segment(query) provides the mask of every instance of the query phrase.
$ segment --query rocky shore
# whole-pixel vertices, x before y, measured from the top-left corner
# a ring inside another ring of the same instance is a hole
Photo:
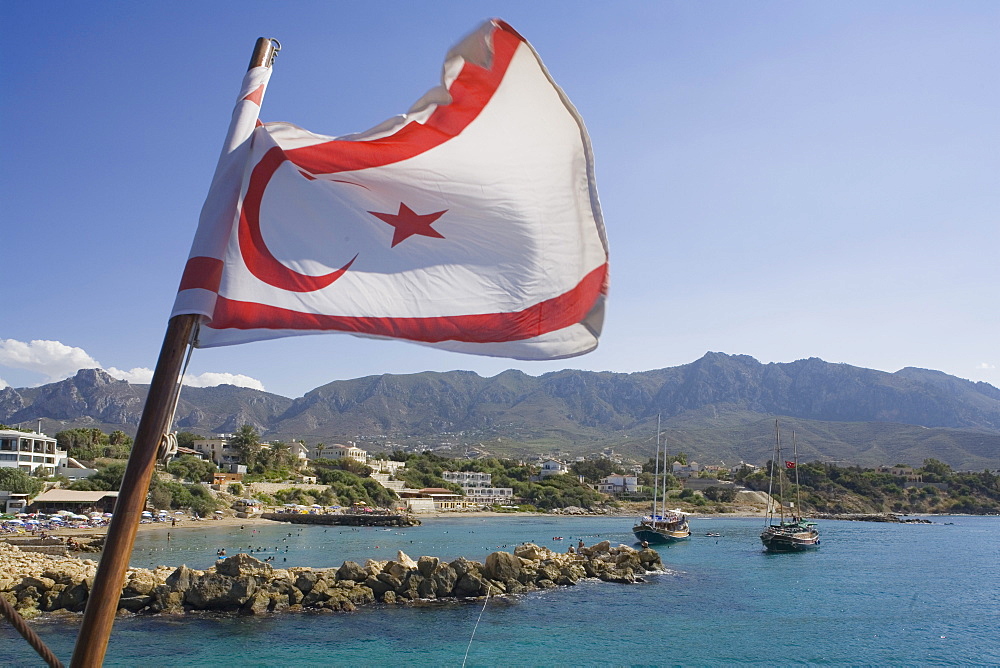
[[[287,611],[353,611],[359,606],[377,603],[401,604],[427,600],[457,600],[511,594],[575,584],[583,578],[598,578],[607,582],[634,583],[645,573],[663,570],[659,554],[651,549],[636,550],[624,545],[613,547],[607,540],[566,555],[529,543],[518,546],[513,552],[494,552],[482,563],[460,558],[449,563],[425,555],[415,561],[400,551],[391,561],[368,560],[364,565],[348,561],[336,569],[313,569],[305,567],[278,569],[245,553],[218,560],[215,566],[203,571],[181,566],[176,568],[128,569],[118,613],[181,613],[191,611],[210,611],[251,614]],[[17,546],[0,543],[0,593],[26,617],[57,611],[82,612],[98,567],[95,561],[22,552]]]
[[[822,519],[856,521],[882,522],[891,523],[931,523],[931,521],[923,518],[901,518],[900,516],[890,513],[842,513],[838,514],[830,513],[811,513],[808,518],[815,519]]]

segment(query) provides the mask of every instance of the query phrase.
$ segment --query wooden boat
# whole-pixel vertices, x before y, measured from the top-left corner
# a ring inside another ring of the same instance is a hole
[[[660,475],[660,453],[661,443],[660,420],[658,415],[656,451],[656,468],[654,473],[652,510],[650,515],[642,517],[633,527],[632,531],[638,541],[653,544],[663,544],[688,539],[691,533],[687,517],[681,509],[669,510],[665,510],[666,492],[666,473],[668,466],[665,442],[663,446],[663,476]],[[657,501],[658,492],[662,492],[659,499],[659,509]]]
[[[768,523],[759,536],[767,552],[798,552],[818,548],[820,544],[819,532],[816,523],[807,521],[796,514],[798,502],[785,504],[784,499],[784,477],[780,466],[783,462],[783,468],[796,471],[796,494],[799,489],[798,480],[797,453],[794,446],[794,432],[793,436],[793,461],[783,461],[781,456],[780,433],[777,420],[775,426],[775,446],[770,469],[769,496],[773,500],[769,502],[767,518]],[[778,477],[778,492],[777,505],[773,501],[774,477]],[[785,514],[786,506],[790,511],[787,520]],[[778,509],[778,517],[775,519],[775,505]]]

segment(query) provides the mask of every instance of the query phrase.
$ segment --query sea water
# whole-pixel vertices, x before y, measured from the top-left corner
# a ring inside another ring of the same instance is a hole
[[[932,524],[893,524],[821,520],[822,545],[818,550],[797,554],[764,554],[759,539],[762,519],[692,518],[692,539],[659,550],[669,571],[630,586],[588,580],[577,585],[484,602],[368,607],[353,613],[287,613],[256,617],[206,615],[124,617],[116,620],[105,666],[460,666],[466,658],[469,666],[804,664],[867,665],[1000,665],[1000,517],[932,517]],[[344,560],[389,559],[400,549],[415,558],[422,555],[483,560],[488,553],[529,541],[561,551],[581,540],[633,544],[630,518],[513,517],[427,519],[422,526],[404,529],[322,527],[275,524],[213,529],[210,522],[182,531],[142,531],[133,553],[133,565],[146,567],[162,564],[204,568],[214,563],[218,549],[253,551],[261,559],[274,555],[274,566],[339,566]],[[79,620],[35,619],[32,626],[64,662],[71,655]],[[0,622],[0,665],[43,665],[10,626]]]

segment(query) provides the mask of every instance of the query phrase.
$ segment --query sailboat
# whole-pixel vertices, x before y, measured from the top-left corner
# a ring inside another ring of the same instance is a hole
[[[797,460],[797,453],[793,431],[793,461],[784,461],[784,467],[795,471],[797,499],[795,503],[787,503],[791,516],[786,520],[785,516],[786,504],[784,500],[784,478],[779,467],[782,462],[779,424],[775,421],[775,445],[772,458],[768,493],[769,497],[767,524],[760,536],[762,542],[767,552],[796,552],[818,548],[820,544],[819,534],[816,523],[807,521],[796,514],[800,509]],[[775,475],[778,479],[778,504],[773,503],[773,488]],[[779,517],[775,519],[775,505],[777,505]]]
[[[661,440],[660,417],[658,414],[657,425],[656,450],[656,466],[654,475],[652,509],[650,515],[642,517],[633,528],[633,533],[638,541],[653,544],[663,544],[687,539],[692,534],[686,516],[681,509],[666,510],[666,473],[669,468],[665,441],[663,445],[663,476],[660,475],[660,458]],[[662,492],[659,496],[659,506],[656,499],[662,483]]]

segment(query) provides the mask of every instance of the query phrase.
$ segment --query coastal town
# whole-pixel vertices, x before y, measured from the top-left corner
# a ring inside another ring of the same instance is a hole
[[[429,514],[540,512],[560,514],[641,515],[653,494],[653,462],[633,462],[608,449],[570,461],[541,457],[528,461],[504,461],[491,458],[447,459],[428,454],[370,453],[351,443],[307,446],[301,441],[264,443],[248,424],[238,434],[200,438],[188,433],[160,464],[141,523],[177,525],[177,516],[197,520],[304,515],[329,517],[331,522],[377,522],[386,517],[405,523]],[[6,534],[58,534],[62,528],[102,528],[113,514],[122,464],[105,456],[83,461],[80,455],[95,455],[113,437],[93,430],[84,434],[98,443],[81,443],[81,429],[50,436],[33,429],[0,428],[0,483],[0,529]],[[866,474],[866,480],[886,483],[906,502],[863,503],[845,493],[825,505],[818,485],[807,498],[807,512],[827,514],[906,512],[955,510],[958,503],[967,504],[966,512],[990,512],[990,480],[981,479],[983,499],[969,501],[970,482],[994,473],[956,475],[941,463],[931,459],[922,467],[886,466]],[[762,467],[742,462],[733,467],[701,465],[678,453],[663,480],[672,503],[690,512],[759,515],[769,507]],[[808,477],[815,467],[807,464],[800,467]]]

